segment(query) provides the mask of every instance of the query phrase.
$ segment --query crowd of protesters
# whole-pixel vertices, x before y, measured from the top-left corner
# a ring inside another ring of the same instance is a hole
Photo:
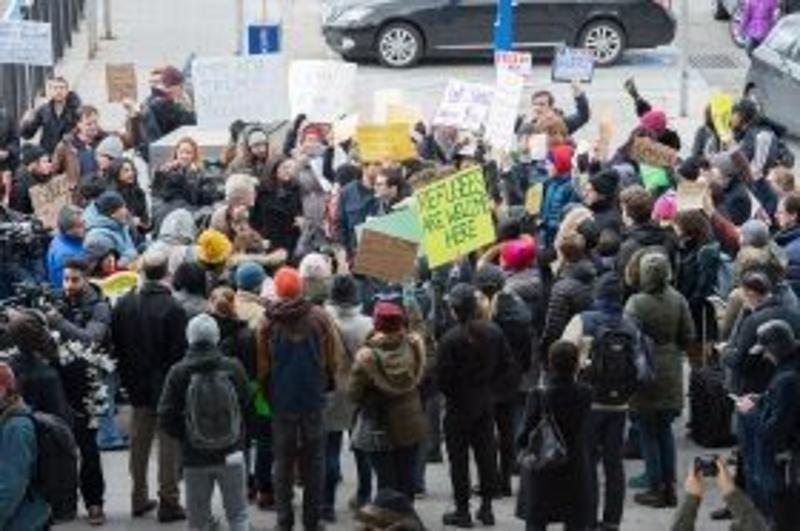
[[[211,165],[191,136],[176,141],[173,154],[142,187],[134,158],[148,159],[148,145],[195,119],[180,70],[167,66],[154,74],[151,94],[142,105],[126,100],[127,123],[116,133],[99,129],[99,110],[82,102],[61,77],[48,82],[48,102],[25,115],[19,124],[0,119],[1,223],[22,223],[35,214],[29,190],[63,173],[70,184],[72,203],[61,209],[45,253],[4,256],[0,292],[5,298],[25,279],[51,284],[59,303],[44,311],[10,309],[2,341],[16,352],[0,369],[0,529],[29,530],[78,517],[77,498],[56,516],[35,492],[36,435],[28,420],[30,409],[52,414],[69,423],[80,451],[80,493],[91,525],[104,525],[105,483],[99,453],[102,448],[129,448],[132,518],[156,514],[160,523],[187,519],[191,530],[212,525],[211,495],[218,484],[230,529],[249,529],[248,501],[276,514],[278,530],[293,529],[295,485],[304,487],[299,520],[305,530],[317,530],[349,508],[368,529],[425,529],[412,506],[426,491],[426,463],[448,460],[454,509],[441,517],[446,526],[494,525],[493,499],[517,495],[517,515],[531,531],[561,521],[569,530],[620,529],[627,487],[637,504],[657,509],[678,508],[675,421],[683,413],[686,393],[684,359],[695,369],[719,360],[734,404],[738,462],[735,484],[723,459],[717,463],[717,481],[734,519],[746,529],[800,529],[796,500],[800,492],[800,190],[796,191],[791,156],[777,131],[747,98],[734,103],[724,131],[709,109],[694,138],[680,138],[663,111],[648,104],[632,82],[625,84],[639,122],[617,150],[604,137],[583,151],[571,136],[591,121],[590,101],[575,84],[575,115],[563,114],[549,91],[536,92],[516,125],[516,148],[499,154],[475,135],[418,122],[410,133],[419,156],[405,161],[361,161],[355,140],[334,142],[331,126],[296,117],[282,143],[260,123],[235,122],[221,160]],[[400,209],[421,185],[473,166],[482,167],[498,241],[433,270],[422,256],[414,280],[396,285],[351,273],[361,222]],[[85,390],[52,367],[52,337],[103,346],[117,363],[111,401],[126,400],[134,411],[127,434],[114,422],[113,409],[97,422],[82,407]],[[704,488],[698,469],[691,469],[673,529],[692,529]],[[637,161],[634,146],[640,137],[685,154],[668,168]],[[530,467],[544,423],[557,431],[563,459]],[[356,493],[350,501],[337,498],[342,452],[354,452]],[[138,275],[137,286],[111,301],[97,285],[126,271]],[[702,208],[684,209],[676,190],[685,181],[703,184]],[[644,459],[644,475],[626,479],[623,462],[627,447]],[[158,498],[152,498],[147,471],[154,439],[158,440]],[[622,371],[610,375],[603,356],[616,356]],[[478,478],[470,477],[470,448],[474,456]],[[533,150],[534,139],[543,139],[547,149]]]

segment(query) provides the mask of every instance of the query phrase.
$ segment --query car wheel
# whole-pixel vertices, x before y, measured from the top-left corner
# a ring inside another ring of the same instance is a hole
[[[742,7],[740,3],[731,15],[729,23],[729,33],[734,44],[740,48],[745,48],[747,44],[747,37],[741,29]]]
[[[608,20],[600,20],[591,23],[584,29],[581,35],[579,43],[581,47],[592,51],[597,66],[609,66],[617,62],[622,56],[625,46],[625,36],[621,27],[615,22]]]
[[[714,13],[713,16],[715,20],[729,20],[730,16],[725,7],[723,0],[713,0],[713,9]]]
[[[381,30],[377,40],[377,54],[380,61],[383,65],[394,68],[405,68],[413,65],[422,57],[423,47],[423,40],[419,31],[411,25],[403,23],[391,23]]]

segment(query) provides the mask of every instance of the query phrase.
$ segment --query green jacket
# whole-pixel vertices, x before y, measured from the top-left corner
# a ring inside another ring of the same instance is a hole
[[[749,498],[739,489],[735,489],[723,499],[733,515],[733,520],[730,527],[731,531],[767,531],[769,528],[766,521]],[[675,515],[670,531],[694,531],[700,504],[702,500],[695,495],[687,495]]]

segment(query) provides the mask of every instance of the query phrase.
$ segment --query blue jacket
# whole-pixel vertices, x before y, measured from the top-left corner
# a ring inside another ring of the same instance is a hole
[[[571,179],[569,175],[550,177],[543,183],[543,196],[540,214],[545,241],[544,240],[545,247],[550,247],[553,245],[561,219],[562,212],[567,204],[578,201],[578,198],[573,188]]]
[[[356,248],[355,227],[365,221],[368,216],[373,215],[377,212],[378,203],[372,190],[364,186],[359,180],[347,184],[341,191],[338,200],[339,237],[342,243],[349,252],[353,252]]]
[[[35,472],[37,445],[35,429],[32,421],[24,415],[31,412],[20,399],[0,414],[0,529],[4,531],[36,531],[44,529],[49,517],[49,507],[41,497],[29,487]]]
[[[796,226],[781,231],[774,236],[775,241],[786,253],[788,260],[788,265],[786,269],[785,277],[795,294],[800,298],[800,226]]]
[[[86,209],[84,213],[87,228],[87,232],[83,246],[88,247],[93,243],[100,243],[116,251],[119,255],[122,262],[126,265],[136,259],[138,254],[130,234],[128,226],[108,216],[101,214],[93,202]]]
[[[85,258],[85,252],[82,241],[73,236],[58,232],[51,242],[47,254],[47,270],[49,282],[54,288],[58,289],[62,288],[64,264],[68,258]]]

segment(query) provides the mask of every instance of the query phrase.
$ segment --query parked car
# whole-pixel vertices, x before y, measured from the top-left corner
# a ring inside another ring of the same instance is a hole
[[[800,115],[797,111],[800,107],[800,13],[783,17],[760,46],[754,50],[751,59],[751,65],[746,77],[745,94],[758,103],[761,112],[767,119],[784,127],[795,135],[800,135]]]
[[[497,0],[340,0],[328,5],[323,15],[322,29],[329,46],[348,60],[378,59],[384,65],[398,68],[412,66],[424,57],[472,57],[492,54]],[[672,42],[675,36],[676,22],[666,0],[601,0],[593,3],[583,0],[515,0],[515,50],[553,49],[563,44],[591,49],[599,66],[611,65],[619,60],[626,49],[654,47]]]

